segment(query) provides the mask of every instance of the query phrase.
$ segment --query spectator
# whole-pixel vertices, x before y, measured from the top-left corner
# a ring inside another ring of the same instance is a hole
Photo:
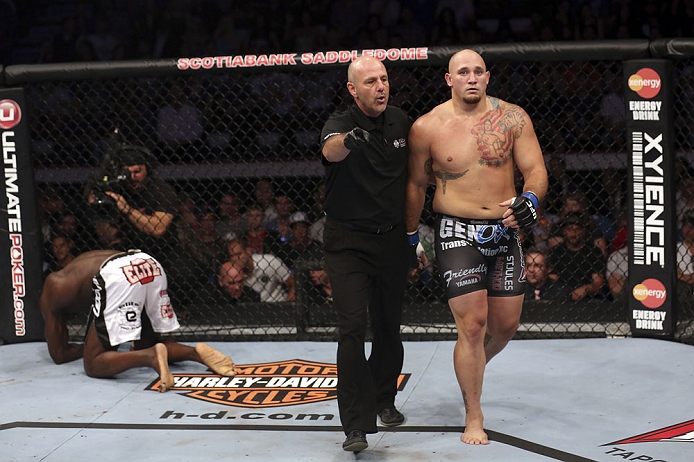
[[[215,230],[220,237],[228,241],[234,236],[241,235],[247,232],[248,228],[248,222],[244,216],[240,213],[241,203],[237,196],[231,193],[226,193],[220,200],[218,208],[218,216],[219,220],[215,226]]]
[[[420,23],[416,22],[412,9],[407,5],[403,5],[398,23],[393,27],[392,32],[402,37],[403,39],[403,46],[408,47],[414,47],[421,46],[426,43],[427,37],[427,31]]]
[[[590,218],[588,210],[589,205],[585,195],[581,192],[577,191],[570,194],[564,199],[564,203],[560,212],[559,217],[561,222],[570,214],[574,213],[579,214],[585,217]],[[608,241],[602,233],[594,220],[590,219],[584,223],[587,233],[586,238],[602,251],[604,261],[609,253],[609,245]],[[561,226],[548,241],[550,248],[552,248],[563,241],[564,237]]]
[[[260,302],[260,295],[245,284],[246,276],[243,271],[235,266],[230,262],[225,262],[219,267],[218,283],[224,292],[229,297],[225,297],[224,302],[228,303],[251,302]]]
[[[213,279],[216,270],[223,260],[226,248],[225,241],[217,234],[216,229],[217,220],[215,214],[209,207],[199,212],[197,221],[199,225],[196,230],[191,233],[186,233],[183,237],[182,244],[192,261],[196,262],[196,269],[205,275],[207,279]]]
[[[325,182],[320,182],[314,190],[312,195],[313,201],[310,217],[313,221],[309,230],[309,234],[312,239],[320,243],[323,243],[323,232],[326,219],[326,215],[324,211],[325,195]]]
[[[521,230],[522,232],[524,247],[535,247],[541,250],[549,251],[550,248],[549,241],[559,221],[559,216],[546,214],[544,205],[541,203],[536,210],[537,214],[537,220],[529,230]]]
[[[271,238],[267,229],[263,226],[264,216],[263,212],[260,206],[256,205],[251,205],[246,212],[246,218],[248,226],[246,236],[253,253],[261,254],[266,253],[270,253],[269,249]]]
[[[252,253],[246,238],[238,237],[229,242],[228,247],[229,261],[235,266],[242,268],[247,277],[245,281],[248,286],[258,293],[262,302],[272,302],[295,301],[295,294],[294,279],[289,269],[278,257],[268,254]]]
[[[285,195],[277,195],[275,198],[275,203],[276,217],[265,224],[265,227],[272,236],[276,243],[281,246],[281,242],[285,242],[291,240],[290,216],[294,212],[295,208],[294,204],[291,198]]]
[[[55,226],[54,234],[62,235],[70,238],[70,239],[73,244],[73,250],[76,256],[91,246],[86,233],[82,226],[80,221],[75,214],[68,212],[64,212],[59,218]]]
[[[525,263],[527,283],[524,300],[540,300],[563,301],[568,300],[571,290],[564,282],[559,279],[555,280],[551,279],[550,275],[552,268],[550,257],[548,250],[536,247],[530,247],[525,253]]]
[[[466,29],[474,25],[477,15],[475,9],[475,5],[473,0],[439,0],[436,5],[436,9],[435,14],[438,15],[445,9],[450,9],[454,19],[454,23],[457,29]]]
[[[276,254],[293,270],[295,266],[295,261],[300,259],[307,260],[315,260],[322,259],[322,250],[320,245],[310,237],[309,232],[310,222],[307,215],[303,212],[299,211],[292,214],[289,221],[290,229],[293,237],[291,240],[285,241]]]
[[[610,254],[606,266],[606,278],[611,297],[616,300],[625,294],[624,289],[627,283],[628,265],[628,247],[624,246]]]
[[[599,297],[604,285],[605,261],[602,250],[586,239],[587,230],[586,226],[587,218],[582,213],[572,212],[565,216],[561,224],[563,242],[552,249],[551,260],[554,269],[554,273],[572,289],[571,300],[576,301],[586,298]]]
[[[275,218],[276,214],[274,203],[274,188],[272,183],[268,180],[259,180],[254,187],[254,196],[256,204],[260,206],[265,216],[263,224],[264,223]]]
[[[55,227],[65,208],[63,201],[54,189],[45,187],[40,190],[38,196],[39,216],[41,223],[41,230],[43,237],[43,241],[46,245],[50,242],[52,235],[52,231]]]
[[[98,243],[98,249],[105,249],[125,251],[129,249],[130,247],[124,238],[120,226],[120,220],[114,217],[96,215],[92,220]]]
[[[55,272],[67,266],[75,257],[74,250],[73,252],[74,245],[70,237],[62,234],[56,234],[51,240],[51,259],[48,265],[47,272]]]
[[[111,61],[114,57],[114,51],[119,43],[119,39],[112,33],[110,25],[106,17],[100,16],[95,19],[94,26],[94,32],[90,34],[86,35],[85,39],[91,46],[96,56],[99,61]]]
[[[451,8],[444,8],[439,11],[436,17],[436,23],[431,33],[430,45],[435,46],[453,46],[458,44],[461,42],[461,38],[454,12]]]
[[[156,132],[159,139],[168,150],[180,156],[184,155],[189,148],[199,141],[203,131],[202,118],[199,110],[191,103],[181,87],[173,84],[169,89],[165,104],[157,111],[156,126]]]
[[[53,40],[54,54],[56,62],[74,62],[77,58],[77,42],[79,35],[77,29],[77,22],[74,16],[70,16],[63,19],[61,32],[54,37]]]

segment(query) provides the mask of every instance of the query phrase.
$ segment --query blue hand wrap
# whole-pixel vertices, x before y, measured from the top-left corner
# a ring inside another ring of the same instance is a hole
[[[408,233],[408,241],[410,245],[410,246],[414,246],[418,244],[420,241],[420,239],[416,230],[413,234]]]
[[[530,199],[535,209],[537,209],[538,205],[539,202],[537,197],[533,192],[529,191],[522,193],[522,197],[526,197]]]

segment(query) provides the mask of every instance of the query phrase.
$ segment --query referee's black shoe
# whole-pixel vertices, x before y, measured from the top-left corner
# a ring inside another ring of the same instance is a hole
[[[356,429],[348,432],[345,440],[342,446],[344,451],[360,452],[368,447],[368,443],[366,439],[366,433],[361,430]]]
[[[382,425],[387,426],[397,426],[402,424],[405,420],[405,416],[395,408],[395,406],[384,408],[384,409],[378,413],[380,420]]]

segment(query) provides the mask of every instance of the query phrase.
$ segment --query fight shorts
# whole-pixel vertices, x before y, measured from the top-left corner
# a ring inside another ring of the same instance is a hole
[[[486,289],[489,296],[504,297],[524,294],[526,282],[526,274],[521,243],[518,229],[504,226],[501,219],[482,220],[476,219],[465,219],[438,214],[436,218],[435,247],[437,261],[442,284],[446,291],[448,299],[476,291]]]
[[[143,324],[142,315],[146,315],[154,332],[161,333],[171,332],[179,328],[179,323],[171,305],[167,289],[167,279],[165,271],[159,262],[150,255],[137,250],[115,255],[104,262],[92,281],[93,296],[91,317],[100,341],[105,348],[110,349],[124,343],[140,339]]]

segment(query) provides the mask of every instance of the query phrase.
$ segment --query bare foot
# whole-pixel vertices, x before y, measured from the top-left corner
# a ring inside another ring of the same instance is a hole
[[[196,352],[198,353],[203,363],[216,373],[223,376],[233,376],[237,373],[236,368],[232,360],[226,355],[204,343],[198,343],[195,347]]]
[[[472,420],[466,423],[465,431],[461,437],[461,441],[467,444],[476,445],[485,445],[489,444],[488,435],[484,432],[481,420]]]
[[[168,364],[168,352],[166,346],[161,343],[154,344],[154,349],[156,356],[156,365],[155,370],[159,373],[160,379],[159,391],[163,393],[172,388],[174,384],[174,378],[170,371]]]

